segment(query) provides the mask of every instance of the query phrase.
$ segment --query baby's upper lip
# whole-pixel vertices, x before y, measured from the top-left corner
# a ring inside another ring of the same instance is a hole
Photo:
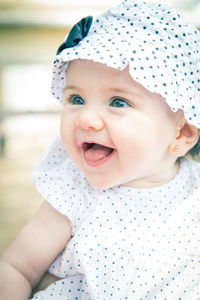
[[[106,147],[114,149],[116,149],[115,145],[111,142],[107,142],[94,139],[83,139],[78,143],[81,148],[85,148],[88,143],[88,145],[91,144],[96,144]]]

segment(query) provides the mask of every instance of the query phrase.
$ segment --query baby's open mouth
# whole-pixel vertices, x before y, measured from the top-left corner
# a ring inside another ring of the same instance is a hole
[[[94,143],[83,142],[82,146],[86,160],[92,162],[98,162],[102,161],[106,158],[107,158],[113,153],[114,149],[100,144]]]

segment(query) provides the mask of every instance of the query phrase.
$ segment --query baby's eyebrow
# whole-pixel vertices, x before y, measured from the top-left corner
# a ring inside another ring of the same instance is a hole
[[[122,88],[117,88],[119,87],[114,88],[110,87],[109,90],[115,92],[127,92],[127,90]]]
[[[139,88],[138,87],[134,87],[134,89],[119,87],[108,87],[110,88],[105,88],[105,90],[106,90],[113,93],[117,93],[129,95],[131,94],[135,96],[140,97],[143,95]],[[69,85],[64,88],[64,93],[70,90],[76,91],[80,92],[82,89],[80,87],[73,85]]]
[[[108,89],[112,92],[127,93],[131,92],[130,91],[130,89],[124,88],[120,88],[118,87],[114,88],[112,87]]]
[[[108,89],[111,90],[109,91],[116,93],[131,94],[135,95],[136,96],[140,96],[142,95],[142,91],[139,88],[135,87],[133,88],[132,86],[132,89],[128,88],[120,88],[118,87],[114,88],[112,87]]]
[[[80,88],[76,86],[72,85],[68,85],[70,86],[66,86],[64,89],[64,91],[72,89],[70,90],[80,90]]]

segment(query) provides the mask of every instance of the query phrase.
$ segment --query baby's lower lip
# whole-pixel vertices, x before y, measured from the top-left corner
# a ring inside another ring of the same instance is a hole
[[[92,161],[86,158],[84,154],[85,163],[86,162],[88,166],[93,167],[98,167],[108,162],[113,156],[116,152],[115,148],[111,153],[112,154],[110,154],[104,158],[101,159],[97,161]]]

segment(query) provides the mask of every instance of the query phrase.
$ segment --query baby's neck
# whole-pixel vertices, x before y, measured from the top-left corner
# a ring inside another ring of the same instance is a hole
[[[178,159],[172,166],[167,168],[164,171],[163,169],[158,173],[157,173],[153,176],[146,177],[136,181],[132,181],[124,184],[122,185],[125,186],[135,188],[152,188],[164,185],[174,179],[178,172],[180,167],[180,162]]]

